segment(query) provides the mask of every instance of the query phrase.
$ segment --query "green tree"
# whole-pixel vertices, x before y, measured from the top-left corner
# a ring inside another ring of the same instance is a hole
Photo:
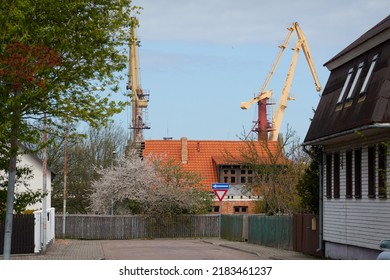
[[[45,118],[48,126],[60,124],[55,119],[66,119],[70,122],[83,120],[93,126],[107,123],[111,116],[121,110],[125,104],[111,101],[109,96],[102,96],[89,91],[96,85],[110,87],[113,92],[117,91],[119,82],[118,73],[126,67],[127,56],[123,46],[128,43],[129,35],[128,29],[131,24],[138,24],[131,17],[139,8],[131,6],[131,0],[56,1],[46,0],[6,0],[0,2],[0,28],[0,104],[2,108],[0,115],[2,122],[0,126],[0,143],[8,148],[3,150],[10,160],[8,169],[9,177],[8,183],[7,205],[13,205],[13,195],[16,172],[16,158],[18,151],[18,141],[39,143],[39,134],[31,125],[30,120]],[[12,209],[7,209],[5,239],[10,239],[12,224]],[[10,250],[6,244],[4,250]],[[4,254],[7,259],[8,254]]]
[[[90,127],[83,133],[84,137],[77,136],[71,137],[68,142],[67,171],[67,212],[87,214],[89,206],[89,198],[93,181],[98,179],[98,175],[95,168],[107,168],[112,166],[115,160],[123,156],[125,147],[127,142],[127,136],[123,127],[111,123],[104,127],[94,128]],[[53,182],[52,201],[52,206],[56,208],[57,212],[61,212],[63,208],[64,174],[64,144],[63,137],[56,137],[56,142],[48,148],[48,159],[50,163],[50,167],[55,170],[56,176]]]
[[[270,215],[279,214],[291,214],[299,208],[299,199],[296,187],[297,183],[303,172],[307,164],[308,157],[303,152],[299,140],[296,136],[294,131],[289,127],[284,137],[279,137],[278,142],[271,142],[266,139],[244,139],[245,144],[243,149],[240,152],[239,158],[232,160],[238,164],[253,170],[253,177],[252,182],[244,186],[252,195],[258,195],[262,198],[258,203],[257,211],[266,213]]]
[[[24,212],[29,205],[32,205],[38,202],[41,202],[45,194],[41,191],[35,191],[31,190],[29,182],[32,176],[30,168],[27,167],[17,168],[16,179],[15,184],[19,187],[25,191],[19,192],[14,194],[14,211],[19,214]],[[0,174],[0,220],[4,219],[6,212],[7,189],[8,183],[8,178],[5,176]]]
[[[297,184],[297,191],[300,198],[300,204],[302,211],[315,214],[319,214],[319,196],[320,184],[319,180],[320,176],[320,167],[322,160],[322,151],[321,147],[316,146],[312,146],[309,150],[306,150],[311,159],[310,164],[306,168],[303,175],[302,175]]]

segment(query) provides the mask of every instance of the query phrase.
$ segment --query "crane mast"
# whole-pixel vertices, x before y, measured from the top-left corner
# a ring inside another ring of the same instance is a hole
[[[293,32],[296,32],[298,40],[293,50],[294,52],[279,101],[277,107],[275,115],[272,118],[272,128],[268,137],[269,140],[273,141],[277,140],[285,109],[287,106],[287,101],[290,100],[289,95],[292,82],[299,53],[301,49],[304,53],[316,86],[317,92],[321,91],[321,87],[314,65],[307,42],[306,38],[303,33],[297,22],[294,22],[291,27],[288,28],[289,32],[284,42],[280,47],[280,52],[267,77],[265,82],[258,95],[247,102],[241,102],[240,107],[243,109],[249,109],[252,104],[258,103],[259,116],[257,121],[259,137],[261,132],[264,132],[267,126],[263,123],[260,128],[261,121],[260,120],[265,118],[266,112],[265,101],[272,97],[272,90],[266,90],[267,87],[273,75],[283,53],[287,46]]]
[[[133,131],[127,147],[134,147],[139,154],[142,147],[144,138],[143,135],[143,130],[151,128],[145,124],[143,114],[144,116],[144,111],[148,106],[148,95],[144,93],[144,92],[141,86],[139,69],[138,48],[139,42],[136,36],[136,27],[138,23],[137,19],[133,16],[130,29],[129,56],[129,60],[128,79],[127,90],[132,91],[129,95],[131,100],[132,114],[132,119],[130,127]]]

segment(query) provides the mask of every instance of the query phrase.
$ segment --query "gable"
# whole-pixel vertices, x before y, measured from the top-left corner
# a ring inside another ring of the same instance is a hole
[[[306,143],[319,141],[321,139],[329,137],[334,137],[343,133],[352,133],[356,130],[361,130],[368,129],[390,124],[390,109],[389,105],[390,91],[390,33],[387,40],[359,55],[347,62],[332,70],[329,78],[325,87],[320,101],[304,141]]]

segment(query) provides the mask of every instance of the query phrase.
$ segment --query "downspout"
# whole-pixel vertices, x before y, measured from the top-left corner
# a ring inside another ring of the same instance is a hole
[[[320,162],[319,171],[319,243],[319,247],[316,252],[319,252],[324,251],[323,232],[323,180],[324,156],[323,147],[321,147],[322,152],[321,155],[322,157]]]

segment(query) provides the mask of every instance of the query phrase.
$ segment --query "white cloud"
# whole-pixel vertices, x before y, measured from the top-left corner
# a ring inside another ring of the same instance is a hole
[[[274,44],[275,40],[280,40],[285,36],[287,27],[294,21],[298,21],[307,36],[317,44],[334,45],[341,41],[350,42],[357,34],[361,34],[388,14],[390,6],[390,0],[352,0],[344,1],[336,0],[320,1],[298,0],[293,1],[277,0],[167,0],[135,0],[134,3],[143,7],[140,17],[140,30],[144,40],[163,41],[177,41],[204,42],[218,44],[249,44],[253,43]]]
[[[149,110],[152,129],[145,133],[153,139],[159,139],[166,135],[167,128],[174,138],[185,136],[195,139],[235,139],[242,131],[243,124],[247,130],[251,128],[256,115],[254,106],[249,111],[242,111],[239,107],[240,102],[248,100],[261,88],[279,50],[276,46],[283,42],[287,34],[287,29],[295,20],[299,23],[308,40],[320,82],[325,86],[329,73],[322,65],[366,31],[388,15],[390,8],[390,1],[386,0],[318,0],[189,0],[134,0],[133,3],[144,8],[139,16],[140,26],[137,32],[141,40],[140,61],[143,88],[151,90]],[[297,101],[289,103],[284,119],[283,126],[289,123],[302,140],[307,132],[309,121],[313,114],[312,109],[316,107],[319,101],[310,72],[301,53],[291,91]],[[269,85],[269,89],[273,89],[276,102],[281,91],[292,54],[287,50]],[[297,40],[292,38],[290,46]]]

